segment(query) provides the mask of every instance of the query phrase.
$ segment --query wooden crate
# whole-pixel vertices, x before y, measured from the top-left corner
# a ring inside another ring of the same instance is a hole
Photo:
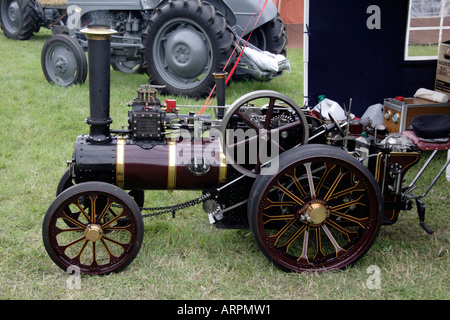
[[[419,115],[430,114],[446,114],[450,115],[450,103],[439,103],[419,98],[406,98],[402,101],[390,98],[384,100],[383,119],[383,124],[389,133],[400,133],[407,129],[411,124],[413,118]]]

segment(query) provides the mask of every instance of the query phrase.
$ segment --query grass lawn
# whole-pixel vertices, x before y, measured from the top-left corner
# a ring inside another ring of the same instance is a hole
[[[0,299],[165,299],[208,299],[291,300],[339,299],[354,300],[449,299],[449,183],[442,177],[426,199],[427,207],[427,222],[436,232],[430,237],[419,227],[416,210],[402,212],[397,224],[383,227],[373,247],[357,264],[344,270],[322,274],[297,274],[285,273],[272,266],[259,250],[249,230],[220,230],[210,225],[200,206],[192,207],[179,212],[175,220],[169,215],[146,219],[143,245],[136,259],[123,272],[100,277],[82,276],[79,289],[68,286],[71,278],[53,263],[43,248],[41,232],[43,218],[47,209],[55,198],[56,187],[71,155],[76,137],[89,131],[84,121],[89,113],[89,84],[65,88],[48,84],[41,70],[40,57],[42,47],[51,34],[44,29],[29,41],[12,41],[0,34],[0,159]],[[244,94],[259,89],[275,90],[292,97],[301,105],[303,88],[302,49],[288,51],[293,71],[269,82],[232,83],[227,90],[227,105]],[[147,83],[146,75],[128,75],[112,71],[111,82],[111,116],[114,121],[112,128],[119,129],[127,124],[127,103],[134,98],[139,85]],[[198,192],[147,191],[145,206],[161,206],[174,204],[197,197]],[[378,266],[380,273],[380,288],[367,287],[372,265]],[[425,177],[430,179],[446,159],[446,154],[442,154],[430,174]],[[201,104],[205,102],[178,98],[178,104]]]

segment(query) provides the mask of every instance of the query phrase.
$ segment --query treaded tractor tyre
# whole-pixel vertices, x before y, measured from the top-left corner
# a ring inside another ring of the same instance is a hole
[[[235,58],[230,59],[234,48],[234,35],[224,16],[211,5],[199,0],[174,0],[166,3],[157,8],[149,20],[147,28],[143,34],[144,56],[143,68],[149,76],[149,83],[156,85],[165,85],[164,89],[160,90],[162,94],[182,95],[197,98],[203,98],[210,93],[215,83],[213,73],[223,70],[226,65],[231,68]]]
[[[38,15],[34,8],[34,1],[18,0],[0,0],[0,19],[1,27],[6,37],[16,40],[28,40],[36,30],[39,30],[39,26],[37,25]]]

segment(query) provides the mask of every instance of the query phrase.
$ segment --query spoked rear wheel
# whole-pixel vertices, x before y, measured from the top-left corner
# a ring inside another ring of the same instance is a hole
[[[103,182],[88,182],[73,186],[60,194],[49,208],[44,219],[43,228],[43,240],[46,250],[53,261],[65,271],[70,267],[77,267],[82,274],[99,275],[121,271],[132,262],[138,253],[142,244],[144,227],[139,208],[131,196],[118,187]]]
[[[381,192],[375,180],[369,171],[351,156],[341,150],[334,147],[319,145],[306,145],[285,152],[280,157],[280,171],[274,176],[258,176],[252,188],[248,211],[250,227],[261,250],[272,262],[283,270],[299,272],[306,271],[319,272],[343,268],[361,258],[371,246],[378,233],[382,208]]]

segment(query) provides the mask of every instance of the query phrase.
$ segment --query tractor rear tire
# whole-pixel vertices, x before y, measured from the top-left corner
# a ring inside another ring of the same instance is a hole
[[[209,95],[215,83],[213,72],[223,71],[226,66],[231,68],[234,61],[232,57],[234,46],[234,35],[224,16],[211,5],[205,2],[193,0],[175,0],[167,2],[155,10],[142,37],[145,50],[143,68],[149,76],[149,82],[154,85],[165,85],[165,89],[159,90],[163,94],[182,95],[197,98],[202,98]]]
[[[36,30],[39,30],[39,26],[37,25],[38,15],[33,6],[35,1],[17,0],[0,0],[0,19],[1,27],[6,37],[15,40],[27,40],[31,38]]]

